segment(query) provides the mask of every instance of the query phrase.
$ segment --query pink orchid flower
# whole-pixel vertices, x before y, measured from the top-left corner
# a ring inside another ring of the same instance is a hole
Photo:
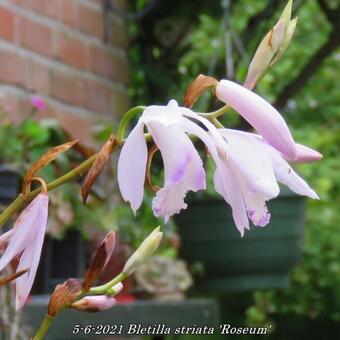
[[[291,159],[295,160],[297,156],[296,146],[292,136],[288,127],[280,113],[264,99],[253,92],[240,85],[228,80],[221,80],[216,87],[216,96],[235,110],[255,128],[263,137],[266,141],[272,145],[283,154]]]
[[[13,228],[0,237],[0,249],[2,244],[7,244],[6,250],[0,259],[0,271],[12,261],[16,256],[20,256],[19,264],[17,270],[30,269],[27,273],[16,279],[16,310],[23,307],[31,290],[39,263],[47,222],[49,197],[44,193],[40,193],[26,208],[19,216],[15,223]]]
[[[183,200],[188,190],[195,191],[205,189],[206,185],[205,180],[205,173],[202,162],[197,151],[190,139],[186,134],[186,125],[195,124],[182,116],[176,101],[171,100],[167,106],[153,106],[147,107],[137,124],[131,132],[126,141],[122,149],[118,163],[118,183],[124,200],[129,202],[134,212],[139,208],[143,199],[147,156],[147,147],[144,135],[144,125],[153,138],[153,139],[160,151],[163,159],[164,167],[164,185],[157,193],[153,201],[152,206],[155,216],[163,216],[166,223],[170,216],[187,207]]]
[[[42,111],[46,109],[47,107],[47,105],[43,98],[42,98],[39,96],[33,96],[31,99],[31,103],[33,107],[39,111]]]
[[[216,165],[216,169],[214,177],[214,184],[216,191],[222,195],[231,208],[236,227],[243,237],[244,229],[249,229],[249,218],[255,226],[265,226],[270,221],[270,214],[266,206],[266,201],[275,198],[279,193],[277,182],[287,185],[294,192],[315,199],[319,198],[303,179],[299,177],[282,156],[280,152],[257,135],[236,130],[226,129],[216,129],[212,123],[187,109],[182,108],[182,113],[187,116],[198,120],[204,125],[205,130],[198,126],[192,132],[205,143]]]

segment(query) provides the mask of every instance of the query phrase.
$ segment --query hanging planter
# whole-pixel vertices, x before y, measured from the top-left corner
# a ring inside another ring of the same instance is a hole
[[[303,239],[305,220],[305,198],[297,195],[287,190],[281,190],[280,196],[276,199],[269,202],[268,207],[271,214],[271,221],[269,225],[263,228],[259,227],[252,227],[250,231],[246,231],[242,239],[234,224],[230,210],[223,200],[216,198],[195,198],[190,201],[187,208],[176,219],[182,241],[180,255],[190,264],[199,263],[203,265],[203,274],[196,277],[196,289],[201,292],[216,292],[220,293],[232,291],[239,291],[266,288],[282,288],[288,285],[290,272],[300,258]]]

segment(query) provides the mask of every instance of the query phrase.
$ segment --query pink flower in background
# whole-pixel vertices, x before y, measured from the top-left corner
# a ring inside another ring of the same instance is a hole
[[[46,110],[47,106],[47,105],[43,98],[42,98],[38,96],[33,96],[31,99],[31,103],[33,107],[39,111],[41,111]]]
[[[40,259],[43,242],[47,223],[49,197],[44,193],[40,193],[26,208],[18,217],[12,229],[0,237],[0,247],[7,244],[6,250],[0,259],[0,271],[12,261],[16,256],[20,256],[19,264],[16,271],[30,269],[27,273],[16,279],[16,308],[19,309],[23,307],[32,287]]]

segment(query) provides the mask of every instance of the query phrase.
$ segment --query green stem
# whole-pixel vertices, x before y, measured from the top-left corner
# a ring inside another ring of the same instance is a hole
[[[216,118],[226,113],[227,112],[231,109],[230,106],[226,105],[215,111],[206,113],[197,113],[201,116],[207,118]]]
[[[218,128],[224,128],[224,126],[219,122],[217,118],[213,117],[214,118],[211,118],[212,123]]]
[[[121,272],[121,273],[110,281],[103,285],[91,288],[89,292],[91,294],[103,294],[109,289],[118,283],[126,279],[128,275],[123,272]]]
[[[39,329],[35,335],[32,340],[42,340],[46,334],[51,325],[52,321],[53,321],[53,317],[48,314],[46,314],[41,324]]]
[[[116,137],[118,141],[118,143],[124,139],[125,131],[128,124],[131,119],[137,114],[144,111],[146,107],[144,106],[136,106],[125,113],[120,122],[118,128]]]
[[[47,186],[47,190],[52,190],[61,185],[75,178],[83,175],[85,171],[86,171],[91,167],[95,160],[98,154],[95,154],[70,171],[62,176],[51,182]],[[0,216],[0,227],[9,220],[10,217],[16,212],[23,208],[28,202],[34,198],[40,193],[41,189],[40,188],[31,192],[24,198],[21,194],[4,210]]]

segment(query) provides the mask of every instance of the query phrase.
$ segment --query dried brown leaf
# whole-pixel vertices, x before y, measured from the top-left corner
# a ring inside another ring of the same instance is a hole
[[[35,162],[34,162],[28,170],[23,180],[22,193],[25,195],[29,193],[30,189],[30,184],[31,180],[39,170],[57,158],[59,154],[60,154],[66,151],[72,147],[77,141],[78,140],[74,140],[55,147],[49,150],[43,155]]]
[[[0,287],[5,285],[9,283],[19,277],[26,273],[29,269],[26,269],[19,271],[15,273],[8,275],[2,278],[0,278]]]
[[[57,315],[63,308],[67,307],[74,302],[77,297],[79,296],[82,291],[81,288],[81,284],[79,280],[75,279],[69,279],[62,284],[57,285],[55,289],[50,298],[48,309],[48,314],[53,317]]]
[[[99,176],[108,160],[111,153],[115,144],[115,138],[112,134],[110,137],[102,147],[97,156],[95,161],[90,169],[87,174],[82,186],[81,191],[81,195],[85,205],[89,193],[97,177]]]
[[[89,291],[90,289],[101,274],[112,254],[115,246],[115,234],[112,230],[112,232],[108,233],[104,240],[98,248],[85,275],[84,280],[82,286],[85,291]]]
[[[217,84],[218,82],[215,78],[201,74],[196,77],[196,78],[188,87],[185,93],[184,98],[184,106],[191,108],[205,90],[206,90]]]

